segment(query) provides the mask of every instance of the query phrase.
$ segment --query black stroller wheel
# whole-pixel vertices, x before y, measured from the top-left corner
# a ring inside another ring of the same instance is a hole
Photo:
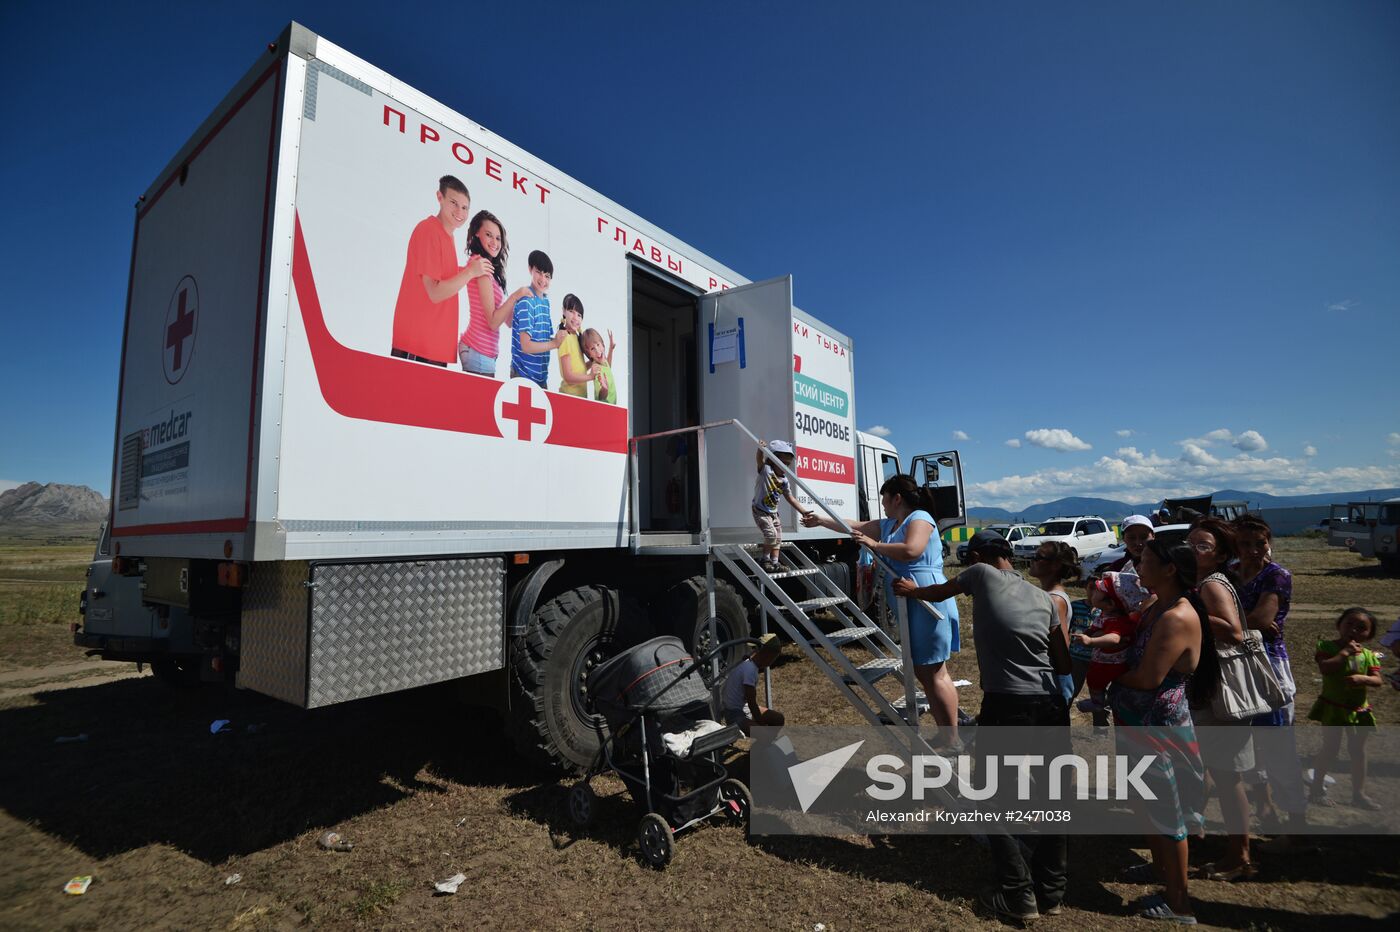
[[[672,829],[662,816],[649,812],[641,819],[638,835],[641,857],[647,865],[656,869],[661,869],[667,866],[674,856],[674,835]]]
[[[752,806],[752,798],[750,790],[742,781],[734,778],[727,778],[719,785],[719,799],[725,815],[728,820],[737,824],[747,824],[750,818]]]
[[[588,784],[581,782],[572,787],[568,796],[568,811],[572,822],[579,828],[585,828],[591,824],[596,814],[596,795]]]

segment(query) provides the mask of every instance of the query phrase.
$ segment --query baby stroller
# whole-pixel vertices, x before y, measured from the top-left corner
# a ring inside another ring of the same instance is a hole
[[[746,638],[721,644],[705,658],[693,659],[677,637],[657,637],[630,649],[593,669],[586,684],[595,710],[607,724],[607,735],[599,722],[600,749],[591,766],[569,793],[569,816],[581,827],[591,823],[597,806],[590,779],[609,769],[622,780],[634,802],[643,810],[638,836],[642,860],[654,868],[664,868],[674,856],[674,836],[720,814],[735,823],[746,823],[751,807],[751,794],[743,782],[729,777],[719,755],[743,735],[739,726],[720,726],[711,720],[710,694],[698,672],[701,666],[738,644],[758,642]]]

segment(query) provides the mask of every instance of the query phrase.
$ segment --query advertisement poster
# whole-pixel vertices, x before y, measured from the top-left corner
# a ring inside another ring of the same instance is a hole
[[[728,285],[584,200],[538,169],[511,161],[506,146],[459,132],[319,60],[308,65],[297,178],[279,514],[316,523],[353,513],[362,520],[417,524],[449,521],[451,530],[518,522],[562,523],[585,534],[620,528],[625,517],[630,394],[628,256],[636,256],[705,290]],[[328,465],[324,451],[354,448],[355,456]]]

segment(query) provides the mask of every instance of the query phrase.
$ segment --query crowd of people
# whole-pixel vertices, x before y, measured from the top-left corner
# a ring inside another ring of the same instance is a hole
[[[1112,721],[1119,753],[1142,751],[1155,759],[1145,777],[1158,801],[1140,805],[1152,860],[1126,869],[1124,882],[1158,883],[1163,891],[1137,902],[1141,917],[1194,925],[1189,876],[1225,881],[1247,879],[1257,872],[1250,845],[1251,833],[1287,834],[1306,825],[1308,806],[1335,807],[1327,778],[1345,737],[1351,762],[1350,805],[1364,811],[1380,808],[1365,792],[1366,742],[1375,724],[1366,691],[1383,685],[1377,654],[1367,646],[1379,633],[1376,616],[1362,607],[1347,608],[1336,621],[1337,635],[1319,640],[1313,658],[1323,685],[1307,716],[1328,726],[1307,787],[1294,736],[1297,687],[1284,635],[1292,597],[1292,575],[1273,558],[1271,527],[1259,516],[1196,519],[1185,539],[1158,539],[1152,519],[1134,514],[1120,523],[1126,553],[1074,598],[1065,585],[1079,585],[1079,556],[1065,543],[1045,542],[1036,550],[1027,579],[1015,565],[1010,544],[994,531],[977,531],[968,544],[968,565],[951,581],[944,576],[935,511],[925,489],[903,474],[887,480],[881,490],[884,519],[851,523],[854,540],[898,571],[888,595],[909,599],[909,654],[940,732],[935,744],[952,753],[962,751],[957,694],[946,664],[959,647],[958,594],[972,597],[972,626],[982,690],[977,755],[985,755],[993,725],[1068,726],[1076,706],[1103,735]],[[983,903],[1000,917],[1023,920],[1058,911],[1066,889],[1067,843],[1064,835],[991,835],[996,881]],[[1222,857],[1190,870],[1189,843],[1204,834],[1205,798],[1216,795],[1227,839]],[[1250,663],[1267,681],[1265,712],[1247,695]],[[839,523],[808,511],[803,525],[840,530]],[[1400,642],[1400,622],[1381,641]],[[769,713],[748,696],[755,716]]]

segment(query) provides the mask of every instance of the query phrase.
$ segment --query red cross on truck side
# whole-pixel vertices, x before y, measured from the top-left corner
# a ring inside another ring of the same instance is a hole
[[[530,388],[521,384],[518,388],[517,403],[507,402],[503,404],[501,409],[503,418],[516,421],[518,426],[518,439],[527,441],[531,439],[533,425],[538,424],[543,425],[546,421],[546,409],[534,406],[532,402]]]
[[[185,340],[193,334],[194,328],[194,312],[187,310],[187,303],[188,291],[182,288],[178,296],[178,308],[175,320],[167,328],[165,345],[167,349],[173,348],[174,354],[172,370],[179,371],[183,365],[183,348]]]

